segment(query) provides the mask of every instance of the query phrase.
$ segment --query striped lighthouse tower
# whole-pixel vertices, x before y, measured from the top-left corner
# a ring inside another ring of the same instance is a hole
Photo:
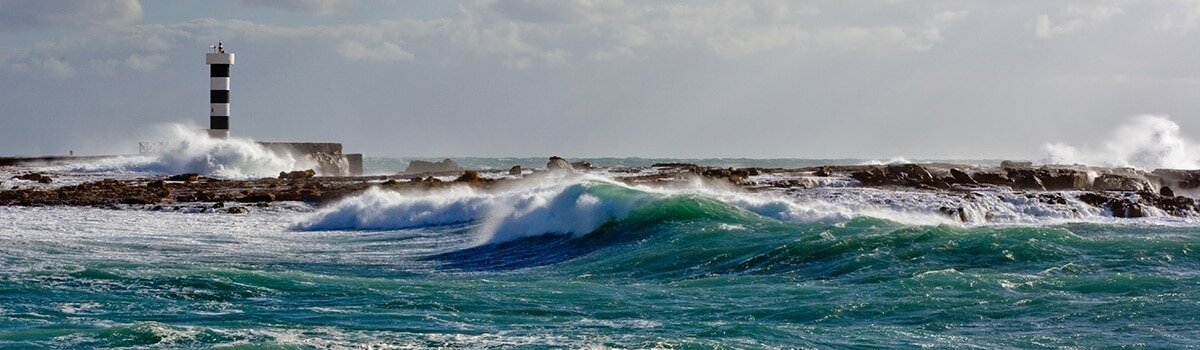
[[[219,138],[227,138],[229,134],[230,102],[230,68],[234,63],[234,54],[225,52],[223,44],[219,42],[216,46],[212,46],[213,52],[206,53],[206,64],[210,66],[210,127],[208,131],[210,137]]]

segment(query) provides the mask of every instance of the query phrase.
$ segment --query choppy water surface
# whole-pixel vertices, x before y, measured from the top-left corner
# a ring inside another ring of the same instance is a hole
[[[0,347],[207,347],[222,346],[351,347],[374,344],[406,347],[483,346],[668,348],[713,347],[1192,347],[1200,345],[1200,233],[1188,223],[1159,224],[1152,221],[1053,223],[1014,226],[933,224],[860,215],[838,216],[787,215],[807,209],[718,193],[651,191],[592,181],[523,189],[517,196],[459,191],[418,194],[367,193],[348,202],[318,210],[278,207],[240,215],[64,208],[0,208]]]

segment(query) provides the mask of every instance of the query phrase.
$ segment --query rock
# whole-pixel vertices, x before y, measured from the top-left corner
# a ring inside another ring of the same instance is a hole
[[[457,163],[450,159],[445,159],[439,162],[432,162],[417,160],[411,161],[403,173],[407,174],[447,173],[458,173],[464,171]]]
[[[165,181],[161,180],[155,180],[157,181],[153,181],[146,184],[146,188],[154,190],[163,189],[167,187],[167,185]]]
[[[928,182],[934,179],[930,172],[922,166],[917,164],[905,163],[907,164],[892,164],[887,166],[885,170],[888,176],[892,178],[907,179],[913,180],[919,183],[923,183]]]
[[[831,167],[827,166],[822,166],[814,171],[813,174],[814,176],[823,177],[828,177],[833,175],[833,170]]]
[[[550,157],[546,167],[551,171],[575,171],[574,167],[569,162],[562,158],[557,156],[552,156],[554,157]]]
[[[1200,188],[1200,170],[1157,169],[1150,174],[1158,177],[1163,185],[1186,190]]]
[[[950,173],[952,177],[956,183],[965,184],[979,184],[976,180],[971,177],[971,175],[964,172],[960,170],[955,168],[951,168]]]
[[[254,192],[256,193],[251,193],[237,199],[238,202],[248,203],[263,202],[270,202],[275,201],[276,197],[275,194],[267,192]]]
[[[51,177],[38,173],[31,173],[13,177],[15,179],[39,182],[39,183],[48,184],[53,182],[53,179]]]
[[[1092,183],[1087,172],[1082,170],[1059,168],[1042,168],[1033,173],[1042,183],[1046,190],[1081,190],[1090,189]]]
[[[519,176],[523,174],[523,170],[521,166],[519,165],[515,165],[509,169],[508,174],[514,176]]]
[[[180,181],[189,183],[193,183],[198,182],[199,178],[199,174],[193,173],[188,173],[186,174],[175,175],[164,179],[167,181]]]
[[[1109,208],[1113,217],[1120,218],[1136,218],[1145,217],[1147,214],[1144,206],[1140,203],[1128,198],[1122,198],[1109,201]]]
[[[1164,197],[1175,197],[1175,193],[1174,192],[1170,187],[1166,186],[1162,186],[1159,191],[1159,194]]]
[[[316,175],[316,171],[312,169],[306,169],[308,170],[285,172],[280,172],[278,179],[307,179],[312,178]]]
[[[586,161],[577,161],[579,162],[575,162],[571,163],[571,164],[574,169],[581,170],[585,170],[592,169],[593,167],[591,163]]]
[[[467,170],[453,182],[477,183],[481,182],[482,178],[480,177],[478,172],[473,170]]]
[[[1033,163],[1029,161],[1021,161],[1003,160],[1000,165],[1001,168],[1031,168],[1033,165]]]
[[[1047,189],[1041,180],[1033,171],[1025,170],[1020,170],[1010,169],[1009,176],[1013,181],[1011,184],[1011,188],[1018,190],[1039,190],[1043,191]]]
[[[987,184],[1007,186],[1012,186],[1013,180],[1003,173],[985,172],[977,172],[970,176],[975,181],[982,184]]]
[[[1095,179],[1092,186],[1094,190],[1103,191],[1147,191],[1153,188],[1151,184],[1146,180],[1118,174],[1103,174]]]
[[[699,166],[695,164],[689,163],[669,162],[671,163],[656,163],[651,166],[653,167],[657,167],[678,168],[698,168]]]
[[[239,206],[235,207],[231,207],[226,209],[226,212],[232,214],[242,214],[249,213],[249,209],[245,207]]]

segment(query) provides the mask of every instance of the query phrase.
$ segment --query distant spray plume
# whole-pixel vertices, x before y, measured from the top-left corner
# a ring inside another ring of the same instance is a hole
[[[212,138],[195,126],[176,124],[170,124],[156,129],[153,138],[163,141],[164,148],[160,152],[133,157],[123,157],[98,161],[93,163],[69,166],[75,171],[108,172],[131,172],[169,174],[188,173],[196,173],[225,178],[241,178],[273,176],[280,172],[316,168],[314,163],[304,158],[272,151],[249,139],[231,137],[227,139]]]
[[[1181,133],[1179,125],[1166,116],[1148,115],[1140,115],[1114,129],[1101,150],[1080,149],[1063,143],[1049,143],[1042,146],[1046,153],[1044,162],[1052,164],[1079,164],[1122,167],[1131,167],[1148,170],[1160,168],[1187,169],[1200,169],[1200,146]]]

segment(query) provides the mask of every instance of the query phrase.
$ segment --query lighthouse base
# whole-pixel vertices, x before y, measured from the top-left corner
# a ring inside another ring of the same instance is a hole
[[[207,129],[208,136],[212,138],[225,139],[229,137],[229,129]]]

